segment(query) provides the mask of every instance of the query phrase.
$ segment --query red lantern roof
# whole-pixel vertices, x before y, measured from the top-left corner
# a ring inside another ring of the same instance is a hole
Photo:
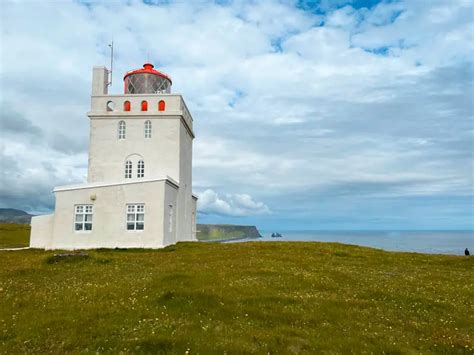
[[[129,75],[145,73],[156,75],[169,80],[171,84],[173,82],[172,81],[170,77],[164,73],[161,72],[154,69],[154,65],[150,63],[145,63],[141,69],[137,69],[128,71],[124,76],[124,81]]]

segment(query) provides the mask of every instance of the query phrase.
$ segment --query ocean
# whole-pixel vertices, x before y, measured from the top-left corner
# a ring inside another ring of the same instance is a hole
[[[282,234],[283,238],[271,238],[272,231],[260,231],[264,237],[258,241],[292,241],[290,242],[305,241],[335,242],[377,248],[389,251],[396,251],[445,254],[460,255],[464,255],[465,248],[469,249],[472,255],[474,255],[474,231],[274,231]]]

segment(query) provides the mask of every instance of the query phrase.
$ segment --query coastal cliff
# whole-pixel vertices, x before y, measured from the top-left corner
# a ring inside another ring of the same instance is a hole
[[[230,240],[248,238],[258,238],[262,237],[259,232],[255,226],[232,225],[218,224],[197,224],[197,231],[196,235],[198,240],[203,241],[211,241]]]

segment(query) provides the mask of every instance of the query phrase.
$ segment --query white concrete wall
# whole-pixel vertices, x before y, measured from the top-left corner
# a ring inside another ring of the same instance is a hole
[[[176,187],[171,185],[165,180],[158,181],[97,187],[79,188],[71,190],[56,191],[56,210],[51,244],[45,248],[60,249],[114,248],[160,248],[166,246],[173,238],[168,236],[165,242],[163,229],[165,214],[165,191],[171,189],[176,191]],[[127,231],[126,226],[126,207],[127,203],[145,203],[145,226],[143,231]],[[91,231],[74,231],[74,210],[76,204],[93,204],[93,225]],[[168,191],[169,196],[173,197],[173,193]]]
[[[133,163],[132,179],[136,179],[136,173],[138,156],[142,157],[145,163],[145,179],[149,179],[168,175],[179,182],[179,142],[180,120],[165,116],[152,116],[145,118],[125,119],[126,127],[126,139],[118,139],[118,124],[123,119],[115,118],[93,118],[90,122],[90,134],[89,157],[88,183],[126,181],[130,179],[125,179],[124,170],[125,162],[131,155]],[[152,128],[151,138],[144,138],[144,127],[147,120],[151,120]]]
[[[192,225],[191,223],[192,231],[192,235],[193,241],[197,241],[197,234],[196,236],[197,228],[197,197],[194,197],[193,195],[192,200]]]
[[[164,221],[163,225],[164,245],[176,244],[177,240],[176,213],[177,199],[179,190],[168,184],[165,190],[164,209]],[[170,211],[172,213],[170,216]]]
[[[129,181],[124,175],[126,161],[131,160],[133,164],[132,172],[133,178],[139,180],[136,176],[137,162],[141,158],[145,163],[145,179],[161,176],[169,176],[179,182],[179,188],[177,200],[173,207],[176,220],[177,241],[185,241],[196,240],[193,234],[193,215],[194,207],[192,199],[192,143],[194,136],[192,129],[192,118],[181,96],[172,94],[156,95],[140,94],[138,95],[100,95],[92,97],[91,111],[89,115],[91,120],[90,131],[89,164],[88,179],[89,183],[104,181]],[[126,139],[118,139],[118,129],[120,120],[126,123]],[[152,138],[144,138],[144,125],[148,119],[152,124]],[[161,99],[166,102],[165,112],[158,112],[158,103]],[[131,102],[131,112],[124,111],[123,104],[127,100]],[[145,99],[148,103],[148,111],[141,111],[141,103]],[[106,105],[113,102],[113,110],[108,110]]]
[[[180,144],[180,173],[179,177],[180,187],[178,194],[178,208],[177,212],[178,224],[177,228],[178,234],[178,241],[190,241],[194,240],[192,232],[192,214],[193,210],[192,193],[192,138],[183,125],[181,125],[179,140]]]
[[[54,217],[54,213],[49,215],[45,215],[37,216],[32,217],[31,222],[30,247],[35,248],[39,248],[44,249],[51,245],[53,231]]]

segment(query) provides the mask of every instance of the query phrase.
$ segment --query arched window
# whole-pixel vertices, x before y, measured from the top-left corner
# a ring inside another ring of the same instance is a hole
[[[145,138],[151,138],[152,124],[150,120],[147,120],[146,122],[145,120],[144,131]]]
[[[125,178],[127,179],[132,178],[132,162],[129,160],[128,159],[125,163]]]
[[[108,101],[106,105],[106,110],[109,111],[109,112],[114,110],[115,106],[113,101]]]
[[[143,178],[144,176],[145,169],[145,165],[143,160],[139,160],[138,162],[137,169],[137,178]]]
[[[124,111],[130,111],[131,109],[131,105],[130,101],[125,101],[124,104]]]
[[[141,102],[141,110],[143,111],[147,111],[148,109],[148,105],[147,100],[146,102],[145,100]]]
[[[123,121],[119,121],[118,128],[118,139],[125,139],[126,133],[126,126],[125,121],[121,120]]]
[[[165,111],[165,102],[164,100],[160,100],[158,104],[158,110],[161,111]]]

